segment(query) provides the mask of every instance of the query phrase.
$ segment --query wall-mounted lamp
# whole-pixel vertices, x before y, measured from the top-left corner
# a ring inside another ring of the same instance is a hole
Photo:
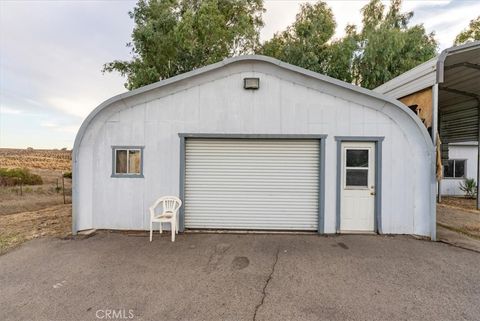
[[[250,89],[255,90],[259,89],[259,78],[244,78],[244,89]]]

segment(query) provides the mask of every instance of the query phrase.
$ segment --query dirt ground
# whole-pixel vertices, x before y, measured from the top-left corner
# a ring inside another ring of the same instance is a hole
[[[477,211],[476,206],[476,199],[472,199],[463,197],[442,197],[441,204],[453,206],[469,210],[472,210]]]
[[[0,216],[0,255],[28,240],[46,236],[51,236],[63,238],[68,237],[71,233],[71,204],[62,204],[34,211],[3,215]]]
[[[437,204],[437,224],[441,226],[449,229],[466,235],[475,238],[480,239],[480,211],[469,210],[465,210],[461,208],[457,207],[453,207],[449,205],[443,204]]]

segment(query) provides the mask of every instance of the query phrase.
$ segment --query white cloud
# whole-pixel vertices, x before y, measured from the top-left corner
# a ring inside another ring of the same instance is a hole
[[[89,100],[76,97],[73,95],[69,97],[49,97],[44,100],[52,107],[63,113],[81,118],[85,118],[99,103],[96,99],[91,99]]]
[[[419,10],[417,15],[411,20],[415,23],[423,23],[427,31],[434,31],[436,39],[439,41],[440,50],[447,48],[452,46],[455,38],[463,29],[467,27],[471,19],[477,17],[480,12],[480,1],[466,1],[461,3],[461,5],[455,7],[450,4],[447,9],[445,6],[437,7],[435,11],[423,10]]]
[[[40,124],[42,127],[51,128],[57,128],[58,126],[57,124],[46,122],[44,122]]]
[[[414,11],[414,16],[410,23],[415,24],[419,24],[423,23],[428,33],[435,31],[436,38],[439,42],[439,49],[442,50],[453,45],[453,42],[456,35],[467,26],[469,21],[477,16],[480,11],[480,1],[471,1],[455,2],[451,0],[408,0],[403,2],[402,7],[402,12]],[[317,1],[274,1],[266,0],[265,3],[266,12],[264,16],[265,27],[261,30],[261,40],[264,41],[272,37],[275,32],[284,30],[289,25],[293,23],[302,3],[314,3]],[[345,27],[349,24],[354,24],[361,27],[361,8],[369,2],[368,0],[357,0],[337,1],[326,1],[333,11],[337,24],[336,31],[334,37],[339,38],[343,36]],[[381,1],[388,7],[391,1]]]
[[[103,101],[114,95],[125,91],[123,85],[126,80],[116,73],[102,75],[101,70],[103,63],[117,59],[129,59],[129,49],[124,46],[130,39],[133,23],[126,13],[135,6],[136,0],[126,1],[0,1],[0,99],[2,103],[0,112],[5,120],[0,129],[6,144],[13,145],[22,137],[22,144],[28,146],[67,145],[68,141],[72,142],[79,123],[92,110]],[[440,50],[452,45],[454,38],[480,11],[480,1],[406,0],[403,4],[403,11],[414,10],[413,24],[424,23],[428,32],[435,31],[440,44]],[[261,32],[262,41],[270,38],[275,32],[283,30],[294,21],[301,4],[308,1],[283,0],[266,1],[265,6],[267,10],[264,15],[265,26]],[[327,1],[334,13],[337,24],[335,38],[341,37],[347,24],[361,25],[361,9],[369,0]]]
[[[43,122],[45,123],[41,123],[40,126],[43,127],[59,132],[72,133],[74,134],[79,131],[78,130],[80,126],[81,125],[60,125],[55,123],[49,122]]]
[[[126,91],[123,85],[124,79],[117,74],[101,75],[102,64],[117,58],[128,58],[128,50],[124,44],[129,40],[132,23],[126,12],[134,6],[134,2],[121,2],[113,3],[88,2],[82,3],[48,2],[37,3],[1,3],[0,16],[0,68],[4,78],[10,80],[2,85],[2,96],[7,93],[18,102],[22,100],[26,104],[82,118],[103,101],[116,94]],[[112,11],[112,19],[105,19],[104,11]]]
[[[17,115],[22,114],[22,111],[18,109],[11,108],[4,106],[0,106],[0,114],[4,114]]]

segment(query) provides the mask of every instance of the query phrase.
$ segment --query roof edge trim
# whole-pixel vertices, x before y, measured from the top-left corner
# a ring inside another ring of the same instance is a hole
[[[450,47],[443,50],[437,59],[436,70],[436,82],[439,83],[443,83],[444,81],[444,64],[447,57],[451,54],[458,52],[466,51],[476,49],[476,47],[480,47],[480,41],[475,41],[471,42],[468,42],[462,45]]]

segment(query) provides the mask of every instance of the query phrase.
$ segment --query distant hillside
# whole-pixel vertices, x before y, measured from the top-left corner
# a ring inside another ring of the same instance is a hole
[[[22,149],[0,148],[0,167],[12,168],[16,167],[20,167],[46,169],[67,171],[71,171],[71,151],[67,150],[56,150],[34,149]]]

